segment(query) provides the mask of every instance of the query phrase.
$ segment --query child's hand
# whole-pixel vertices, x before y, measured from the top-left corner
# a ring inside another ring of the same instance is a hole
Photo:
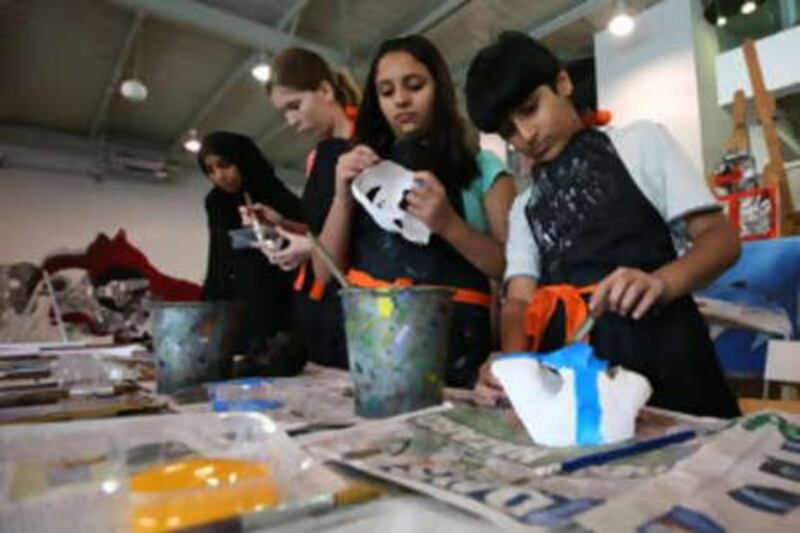
[[[277,250],[264,245],[260,248],[262,253],[266,256],[270,263],[276,265],[284,271],[290,271],[295,269],[309,259],[311,251],[311,243],[307,236],[291,232],[279,226],[275,227],[282,240],[288,243]]]
[[[445,188],[433,174],[429,172],[423,171],[414,173],[415,186],[406,194],[407,206],[407,211],[426,225],[432,232],[441,234],[457,215],[449,202]]]
[[[338,159],[336,169],[336,184],[335,197],[340,200],[351,201],[352,197],[350,186],[353,180],[366,169],[375,165],[381,161],[372,149],[365,145],[361,144],[344,154]]]
[[[634,319],[638,320],[657,302],[665,298],[667,290],[666,282],[659,277],[634,268],[619,267],[611,274],[602,280],[593,294],[589,303],[589,309],[596,318],[606,311],[614,312],[623,316],[630,316]]]
[[[260,203],[256,203],[248,206],[243,205],[239,207],[239,211],[243,226],[250,226],[253,224],[253,220],[257,220],[261,222],[266,222],[273,225],[280,225],[283,221],[283,216],[272,208],[266,205]]]
[[[488,359],[481,365],[479,372],[479,377],[474,389],[476,399],[482,404],[494,406],[503,403],[507,401],[503,388],[491,372],[491,365],[498,353],[492,353]]]

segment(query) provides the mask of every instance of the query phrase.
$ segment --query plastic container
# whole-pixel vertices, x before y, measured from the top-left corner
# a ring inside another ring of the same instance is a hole
[[[208,390],[212,409],[216,412],[257,411],[267,411],[281,408],[285,405],[280,401],[269,397],[274,387],[272,380],[264,378],[243,378],[208,385]]]

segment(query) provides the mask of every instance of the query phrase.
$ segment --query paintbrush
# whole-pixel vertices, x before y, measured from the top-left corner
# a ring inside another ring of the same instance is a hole
[[[696,430],[685,430],[650,439],[638,441],[613,449],[586,455],[565,461],[558,465],[555,473],[562,473],[567,474],[587,467],[600,465],[620,459],[626,458],[690,440],[698,436]]]
[[[567,344],[572,344],[577,342],[581,342],[582,339],[588,335],[596,323],[596,319],[592,315],[588,315],[587,317],[575,331],[572,336],[568,341]]]
[[[351,286],[342,272],[337,266],[325,248],[309,230],[306,234],[312,246],[313,250],[324,263],[329,270],[336,278],[342,288],[347,289],[351,288]]]
[[[277,509],[268,509],[256,511],[206,524],[201,524],[183,531],[218,531],[233,532],[259,530],[266,527],[309,516],[315,515],[339,506],[364,502],[381,496],[383,491],[379,488],[373,485],[365,483],[354,483],[334,493],[322,493]]]
[[[251,218],[251,226],[256,236],[259,246],[263,245],[265,240],[263,228],[256,214],[253,209],[253,203],[250,194],[244,190],[243,195],[248,212]]]

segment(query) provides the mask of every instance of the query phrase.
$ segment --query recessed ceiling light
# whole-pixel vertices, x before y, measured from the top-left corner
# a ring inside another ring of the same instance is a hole
[[[188,133],[183,142],[183,146],[186,151],[193,153],[198,153],[202,146],[201,141],[198,135],[197,130],[191,129]]]
[[[757,5],[754,0],[746,0],[742,5],[740,9],[742,14],[748,15],[756,11]]]
[[[635,23],[632,17],[626,13],[620,12],[612,18],[608,25],[608,29],[612,35],[619,37],[625,37],[629,35],[634,31]]]
[[[269,79],[271,75],[271,69],[270,65],[264,62],[260,62],[251,69],[251,73],[253,77],[261,83],[266,83]]]
[[[723,27],[727,25],[727,18],[721,15],[717,17],[716,24],[719,27]]]

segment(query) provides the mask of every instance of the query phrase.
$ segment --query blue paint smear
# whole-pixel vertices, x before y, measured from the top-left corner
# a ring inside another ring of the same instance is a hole
[[[575,373],[576,413],[577,426],[576,435],[577,445],[594,445],[603,443],[600,427],[602,415],[597,380],[599,374],[607,370],[608,362],[594,356],[594,349],[586,343],[574,343],[554,352],[542,354],[527,352],[510,353],[499,357],[498,360],[529,358],[558,370],[565,369],[571,369]]]

